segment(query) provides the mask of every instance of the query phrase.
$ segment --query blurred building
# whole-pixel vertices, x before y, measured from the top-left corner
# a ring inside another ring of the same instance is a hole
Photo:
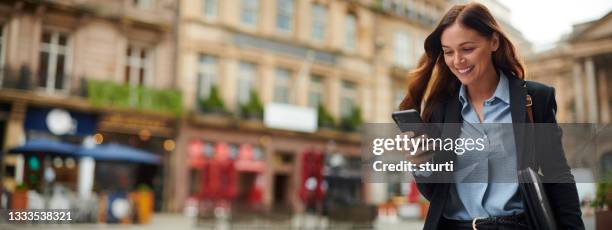
[[[172,149],[173,138],[176,132],[176,112],[180,112],[180,93],[170,90],[175,86],[174,67],[175,51],[174,26],[176,2],[167,0],[128,0],[96,1],[92,0],[74,1],[70,0],[36,1],[9,0],[0,2],[0,123],[0,137],[3,153],[27,140],[40,137],[79,144],[85,139],[95,137],[96,143],[107,143],[116,142],[142,149],[163,156]],[[137,166],[130,174],[130,189],[135,189],[136,184],[146,184],[155,190],[156,204],[161,204],[164,166]],[[24,158],[4,154],[4,187],[12,191],[18,183],[27,183],[28,177],[18,178]],[[100,189],[111,189],[119,182],[111,180],[98,180],[93,187]],[[76,175],[72,175],[69,182],[74,189]],[[114,175],[101,174],[109,178]]]
[[[610,41],[612,37],[612,14],[608,13],[600,19],[575,25],[572,32],[554,48],[546,51],[528,60],[528,76],[532,79],[544,82],[557,88],[558,118],[560,122],[597,123],[610,123],[611,117],[609,85],[611,86],[609,63],[611,63],[610,54]]]
[[[527,60],[528,78],[537,81],[553,86],[556,90],[557,110],[557,118],[560,123],[588,123],[609,126],[612,114],[612,97],[609,89],[612,85],[612,71],[609,66],[612,61],[612,11],[599,19],[574,25],[573,31],[558,43],[556,47],[541,53]],[[609,141],[609,128],[600,129],[600,134],[595,149],[573,149],[569,145],[568,158],[570,165],[581,167],[596,167],[601,172],[608,172],[612,170],[612,145]]]
[[[248,160],[265,163],[265,170],[238,168],[239,176],[238,200],[246,200],[251,189],[260,180],[262,184],[264,205],[269,208],[299,211],[305,209],[297,195],[302,185],[301,168],[313,162],[301,162],[303,154],[312,149],[340,156],[347,162],[360,162],[360,141],[358,133],[351,131],[351,119],[360,116],[358,120],[373,121],[377,107],[375,99],[377,78],[373,77],[375,14],[367,1],[328,1],[282,0],[274,1],[242,0],[206,1],[184,0],[180,2],[178,75],[180,85],[183,90],[186,114],[181,123],[181,131],[173,164],[177,168],[173,177],[173,208],[180,211],[188,197],[195,197],[200,191],[202,180],[197,177],[203,169],[194,162],[202,155],[213,158],[220,146],[229,146],[229,155],[234,161],[244,155],[255,156]],[[343,195],[359,204],[365,194],[359,181],[361,164],[352,164],[349,186],[356,187]],[[343,130],[339,128],[342,124],[346,124]],[[306,131],[299,128],[306,125]]]

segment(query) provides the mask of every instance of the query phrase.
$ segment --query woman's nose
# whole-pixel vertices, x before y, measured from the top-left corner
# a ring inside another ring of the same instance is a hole
[[[453,60],[453,64],[456,66],[461,66],[459,65],[464,64],[463,61],[464,63],[464,58],[460,55],[459,54],[455,54]]]

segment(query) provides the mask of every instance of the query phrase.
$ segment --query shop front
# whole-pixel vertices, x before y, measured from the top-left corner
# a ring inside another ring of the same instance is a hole
[[[23,103],[13,103],[13,110],[9,110],[8,129],[22,131],[11,133],[12,143],[5,151],[3,158],[3,186],[9,199],[5,208],[68,208],[78,210],[73,217],[77,222],[144,223],[149,221],[153,210],[160,211],[162,206],[164,166],[162,158],[174,148],[172,118],[138,119],[139,114],[131,114],[132,119],[146,121],[139,127],[148,127],[139,132],[125,132],[136,128],[123,119],[117,119],[118,111],[93,109],[89,107],[74,109],[70,107],[55,107]],[[113,206],[121,206],[122,213],[111,213]],[[24,197],[28,202],[19,201]],[[158,130],[166,131],[159,135]],[[122,127],[117,130],[112,127]],[[16,128],[16,124],[22,125]]]
[[[261,122],[254,120],[237,120],[195,116],[186,118],[181,125],[181,132],[177,140],[177,148],[173,160],[173,185],[175,197],[174,204],[178,211],[183,211],[189,215],[213,218],[212,209],[222,206],[230,208],[231,219],[250,218],[268,218],[289,220],[293,215],[306,212],[308,208],[322,210],[326,189],[331,188],[340,193],[336,196],[350,195],[354,202],[363,202],[364,187],[359,178],[360,174],[355,174],[344,183],[330,185],[325,183],[326,176],[323,169],[329,153],[333,152],[345,156],[355,164],[360,165],[360,147],[359,137],[355,134],[343,135],[339,132],[324,131],[311,133],[299,132],[267,128]],[[227,167],[221,179],[216,177],[215,165],[223,161],[230,162],[234,167]],[[235,191],[232,196],[214,196],[216,188],[222,191]],[[222,185],[227,187],[218,186],[215,180],[226,180]],[[345,194],[343,189],[348,189],[350,194]],[[311,160],[311,153],[318,155]],[[314,176],[314,191],[312,188],[313,180]]]

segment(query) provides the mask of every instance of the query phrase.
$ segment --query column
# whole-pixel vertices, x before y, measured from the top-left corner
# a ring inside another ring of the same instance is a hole
[[[595,66],[592,57],[588,57],[585,61],[585,70],[586,74],[587,92],[588,118],[588,122],[593,123],[598,122],[598,108],[597,103],[598,103],[596,83],[595,82]]]
[[[275,76],[277,66],[274,64],[276,63],[271,55],[262,54],[261,57],[262,62],[259,62],[258,68],[259,82],[257,79],[255,82],[256,87],[261,100],[264,106],[269,103],[273,102],[275,85],[275,80],[276,74]]]
[[[340,105],[341,83],[340,74],[337,72],[339,71],[335,71],[329,76],[329,80],[327,82],[328,86],[327,86],[329,91],[326,94],[327,105],[329,109],[330,114],[336,118],[336,121],[339,121],[340,117]]]
[[[166,211],[175,212],[182,212],[184,208],[190,192],[189,190],[190,180],[188,157],[187,151],[190,149],[188,144],[193,132],[187,119],[179,119],[181,131],[176,140],[176,147],[169,157],[169,162],[170,166],[167,172],[172,180],[165,181],[164,190],[164,199],[169,206]]]
[[[574,99],[575,105],[574,103],[575,108],[576,118],[575,116],[576,122],[585,122],[585,116],[584,118],[585,110],[584,101],[583,86],[581,77],[582,75],[582,66],[580,62],[579,61],[574,63],[573,70],[574,91],[575,96]]]
[[[293,83],[292,87],[294,102],[292,102],[296,105],[301,106],[308,106],[308,98],[310,78],[310,70],[314,56],[314,51],[308,49],[307,55],[302,64],[296,73],[295,79],[298,79]]]
[[[197,53],[189,51],[185,51],[180,58],[180,64],[181,68],[178,68],[180,72],[178,76],[182,76],[182,84],[181,84],[183,96],[183,106],[186,108],[193,108],[197,109],[197,105],[199,102],[196,93],[199,87],[197,78],[198,58]]]
[[[79,159],[78,176],[78,192],[79,198],[90,198],[91,196],[94,182],[95,162],[94,158],[87,156],[89,157],[83,157]]]
[[[600,113],[599,115],[601,119],[600,121],[605,124],[610,122],[610,107],[609,109],[610,101],[610,96],[608,90],[608,84],[607,79],[606,70],[602,68],[602,69],[598,70],[598,79],[597,84],[599,88],[600,108]]]
[[[224,86],[220,91],[227,107],[229,109],[234,111],[238,111],[236,102],[237,100],[236,94],[237,88],[236,86],[237,82],[237,76],[239,73],[239,60],[237,60],[237,55],[235,55],[235,52],[231,52],[222,62],[223,76],[223,81]]]

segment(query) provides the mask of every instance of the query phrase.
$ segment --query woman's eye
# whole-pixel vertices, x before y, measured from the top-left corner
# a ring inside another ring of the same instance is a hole
[[[444,51],[444,55],[448,55],[446,56],[451,55],[454,53],[450,51],[446,51],[445,53]]]
[[[464,51],[468,52],[474,50],[474,48],[463,48],[463,52]]]

